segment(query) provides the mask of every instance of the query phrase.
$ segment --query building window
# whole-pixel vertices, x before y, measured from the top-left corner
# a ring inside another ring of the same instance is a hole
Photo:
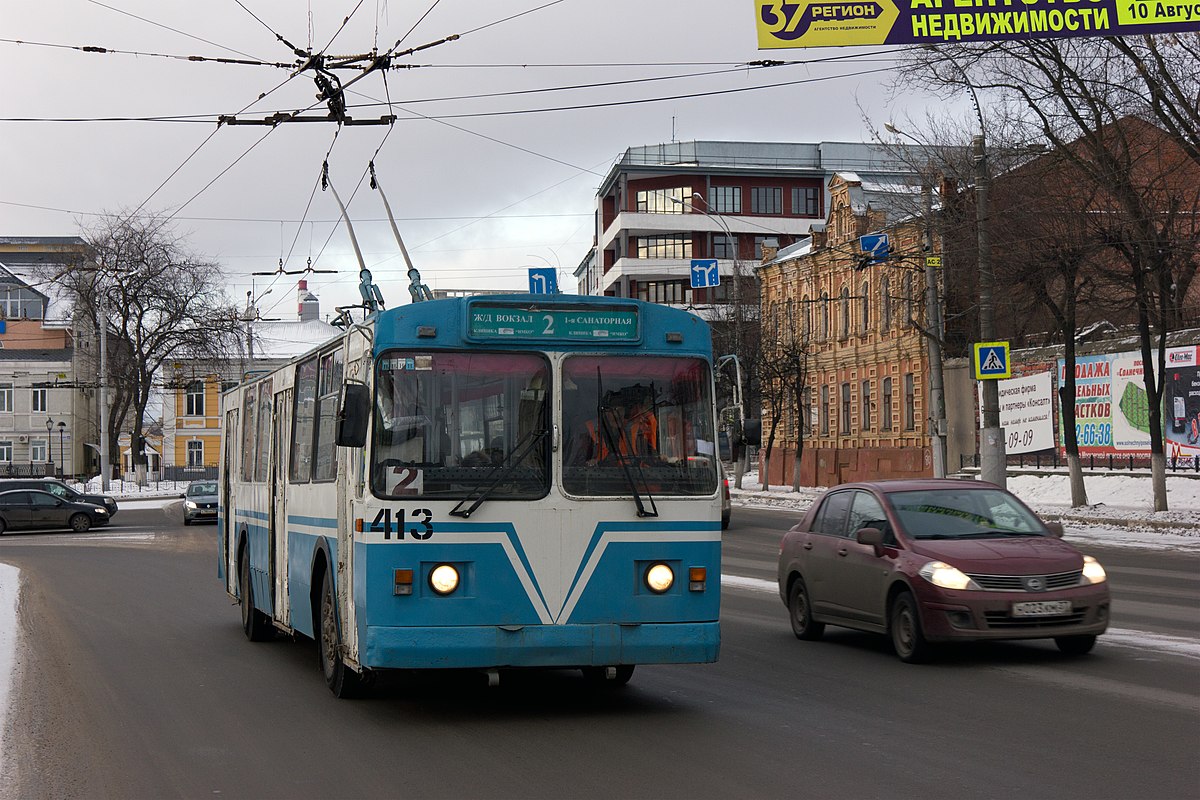
[[[862,431],[871,431],[870,414],[870,403],[871,393],[869,380],[863,380],[861,384],[860,407],[861,411],[860,416]]]
[[[862,331],[865,332],[869,330],[870,303],[870,290],[869,283],[863,282],[861,289],[861,299],[860,297],[861,313],[860,325]]]
[[[47,390],[44,388],[36,388],[31,390],[31,412],[47,412]]]
[[[759,261],[761,261],[763,257],[763,247],[765,242],[769,239],[772,239],[776,237],[756,236],[754,239],[754,258]]]
[[[881,430],[886,431],[892,431],[893,397],[893,384],[891,376],[883,379],[882,394],[883,404],[881,418]]]
[[[49,462],[49,453],[47,440],[41,439],[32,439],[30,445],[30,458],[31,462]]]
[[[806,342],[810,338],[812,333],[811,314],[811,301],[806,295],[801,302],[802,328],[803,336]]]
[[[680,214],[691,211],[691,203],[692,193],[690,187],[676,187],[663,189],[641,190],[636,193],[636,211],[646,213]]]
[[[802,434],[808,436],[812,434],[817,422],[814,417],[814,413],[816,410],[813,400],[814,391],[812,386],[807,386],[803,388],[802,399]]]
[[[797,216],[812,217],[819,217],[819,189],[815,187],[793,187],[792,192],[792,214]]]
[[[11,463],[13,459],[13,442],[9,440],[7,441],[0,441],[0,462],[6,462]]]
[[[13,399],[13,383],[0,383],[0,412],[14,412]]]
[[[849,435],[851,426],[851,392],[849,383],[843,383],[841,386],[841,421],[840,430],[843,435]]]
[[[913,287],[911,275],[905,275],[902,284],[902,299],[904,306],[906,317],[906,321],[912,321],[914,309],[913,306]]]
[[[679,259],[692,257],[692,240],[690,235],[677,235],[654,237],[638,237],[638,258]]]
[[[205,385],[203,381],[197,380],[189,383],[186,388],[185,416],[204,416],[205,412]]]
[[[829,385],[821,385],[820,430],[822,436],[828,436],[830,429],[830,410]]]
[[[708,203],[708,212],[713,213],[741,214],[742,209],[742,195],[740,186],[714,186],[709,188]]]
[[[43,299],[29,289],[8,287],[0,290],[0,317],[11,319],[41,319],[43,315]]]
[[[644,301],[665,304],[690,304],[692,300],[692,290],[689,282],[681,281],[638,281],[637,286],[637,298]]]
[[[881,315],[880,328],[881,332],[886,332],[890,329],[891,323],[891,311],[890,284],[889,280],[886,276],[882,278],[880,286],[881,310]]]
[[[830,337],[830,320],[829,297],[827,292],[822,292],[821,297],[821,312],[822,316],[821,331],[821,337],[826,340]]]
[[[194,440],[186,442],[186,463],[188,468],[204,467],[204,441]]]
[[[914,375],[911,373],[906,373],[904,377],[905,405],[905,430],[911,431],[915,429],[915,388]]]
[[[841,291],[840,296],[841,332],[841,337],[846,338],[849,336],[851,323],[850,316],[850,312],[849,293],[848,288],[844,286]]]
[[[751,187],[751,213],[778,215],[782,214],[782,187]]]
[[[737,237],[725,235],[714,235],[712,240],[713,244],[713,250],[712,257],[719,259],[734,259],[738,257],[737,246]]]

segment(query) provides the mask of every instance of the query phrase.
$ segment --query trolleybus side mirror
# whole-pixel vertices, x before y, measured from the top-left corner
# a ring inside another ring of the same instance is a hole
[[[343,385],[339,407],[336,442],[339,447],[362,447],[366,442],[367,427],[370,413],[370,390],[365,384],[357,382],[348,382]]]
[[[744,419],[742,425],[742,439],[744,443],[757,447],[761,445],[761,419]]]

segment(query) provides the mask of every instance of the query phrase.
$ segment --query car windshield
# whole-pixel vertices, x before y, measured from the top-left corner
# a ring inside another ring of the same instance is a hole
[[[493,499],[531,499],[545,495],[549,484],[550,424],[549,363],[540,355],[505,353],[428,353],[391,351],[379,359],[372,453],[371,486],[380,497],[433,496],[448,498],[478,497],[481,491]]]
[[[937,489],[931,490],[893,492],[886,495],[896,511],[906,534],[915,539],[1000,538],[1012,536],[1046,536],[1045,528],[1035,516],[1025,508],[1010,493],[997,489]]]
[[[209,496],[217,494],[217,486],[216,482],[204,482],[202,483],[194,483],[189,486],[187,492],[188,496]]]

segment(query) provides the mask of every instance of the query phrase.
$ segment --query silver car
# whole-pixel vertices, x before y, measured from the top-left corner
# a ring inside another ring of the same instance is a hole
[[[199,481],[191,484],[181,497],[184,501],[183,521],[186,526],[198,521],[210,521],[215,523],[217,518],[218,498],[217,481]]]

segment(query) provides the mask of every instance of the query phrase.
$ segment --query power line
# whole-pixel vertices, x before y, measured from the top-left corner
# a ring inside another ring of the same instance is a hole
[[[74,50],[85,53],[124,55],[171,59],[192,62],[208,62],[252,66],[264,66],[287,69],[294,68],[295,64],[287,64],[280,62],[269,62],[252,59],[239,59],[209,56],[174,54],[119,49],[93,45],[71,45],[0,38],[0,42],[27,46]]]
[[[219,48],[242,56],[248,59],[259,60],[254,56],[203,38],[146,18],[96,0],[85,0],[93,4],[152,25]]]

